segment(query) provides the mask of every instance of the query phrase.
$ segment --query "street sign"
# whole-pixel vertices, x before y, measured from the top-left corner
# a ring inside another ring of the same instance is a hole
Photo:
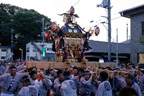
[[[43,48],[42,55],[44,58],[46,55],[46,53],[45,48]]]

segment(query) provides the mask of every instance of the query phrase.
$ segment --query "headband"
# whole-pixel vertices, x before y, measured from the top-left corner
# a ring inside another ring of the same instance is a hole
[[[88,72],[87,73],[83,73],[83,75],[90,75],[92,73]]]

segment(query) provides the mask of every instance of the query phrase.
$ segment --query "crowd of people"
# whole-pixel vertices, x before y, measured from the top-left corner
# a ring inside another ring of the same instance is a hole
[[[20,63],[16,63],[0,62],[0,92],[1,96],[141,96],[144,92],[144,81],[143,68],[139,67],[137,67],[133,68],[131,64],[129,64],[126,69],[125,65],[121,64],[121,67],[114,70],[113,75],[112,73],[110,77],[108,74],[105,70],[113,70],[109,68],[105,69],[106,68],[101,68],[103,71],[102,70],[98,76],[96,72],[94,72],[89,68],[79,68],[75,66],[70,66],[70,67],[63,70],[59,69],[46,69],[48,68],[42,69],[44,68],[37,69],[36,67],[26,68],[26,67],[25,63],[21,64]],[[121,69],[135,70],[137,71],[137,75],[135,75],[131,73],[127,73],[123,76],[119,76],[119,71],[117,71]]]

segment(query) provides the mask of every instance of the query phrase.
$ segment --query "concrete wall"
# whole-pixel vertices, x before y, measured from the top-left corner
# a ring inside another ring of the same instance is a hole
[[[144,21],[144,13],[140,14],[138,14],[131,17],[131,48],[130,46],[131,50],[131,58],[130,56],[132,63],[138,63],[139,61],[138,53],[143,52],[144,52],[144,45],[141,45],[139,42],[140,37],[142,34],[142,21]]]

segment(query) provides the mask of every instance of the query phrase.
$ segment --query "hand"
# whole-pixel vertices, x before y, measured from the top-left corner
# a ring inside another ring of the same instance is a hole
[[[38,74],[43,78],[45,79],[45,75],[41,72]]]

